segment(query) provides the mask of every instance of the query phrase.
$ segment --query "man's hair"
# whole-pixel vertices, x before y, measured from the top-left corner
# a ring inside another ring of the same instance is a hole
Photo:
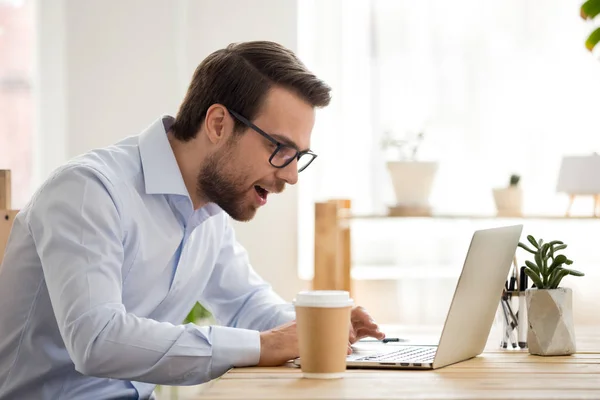
[[[196,69],[186,94],[171,129],[175,137],[182,141],[188,141],[195,137],[203,121],[210,106],[217,103],[225,106],[252,120],[256,117],[270,88],[277,86],[290,90],[315,108],[328,106],[331,98],[329,86],[309,71],[293,52],[279,44],[267,41],[255,41],[231,44],[225,48],[214,52],[204,59]],[[244,126],[235,118],[235,131],[243,130]]]

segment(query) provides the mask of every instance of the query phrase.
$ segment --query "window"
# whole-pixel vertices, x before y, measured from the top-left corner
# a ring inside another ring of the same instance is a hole
[[[34,40],[34,25],[33,0],[0,0],[0,169],[10,169],[12,174],[12,208],[21,208],[30,197],[32,169],[32,143],[34,110],[33,103],[32,79]]]
[[[437,213],[494,214],[492,188],[507,185],[511,172],[521,174],[524,193],[524,213],[564,213],[568,198],[555,192],[561,157],[600,152],[600,137],[595,117],[600,89],[600,62],[585,49],[584,42],[590,27],[579,16],[580,2],[522,0],[516,1],[470,0],[368,0],[319,2],[313,0],[300,3],[300,55],[311,69],[334,87],[332,105],[318,113],[312,147],[320,156],[301,179],[299,208],[299,273],[302,278],[312,279],[313,257],[313,202],[330,198],[350,198],[355,213],[385,213],[395,200],[385,163],[387,157],[381,145],[385,130],[400,135],[421,131],[426,134],[420,153],[422,159],[438,161],[439,165],[430,200]],[[476,221],[447,221],[378,220],[356,223],[365,230],[354,235],[353,249],[354,263],[378,268],[354,270],[364,279],[375,279],[383,266],[404,267],[422,271],[421,279],[448,265],[460,266],[467,248],[455,245],[457,231],[465,235],[482,224]],[[569,221],[564,225],[528,224],[525,231],[562,235],[575,246],[570,256],[586,263],[579,268],[599,279],[591,265],[600,262],[587,238],[573,234],[597,232],[594,225]],[[572,211],[591,213],[591,201],[583,200]]]

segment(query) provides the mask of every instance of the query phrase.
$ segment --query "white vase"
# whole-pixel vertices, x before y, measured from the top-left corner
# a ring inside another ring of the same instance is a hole
[[[402,161],[391,161],[387,163],[387,167],[392,183],[396,199],[396,205],[411,208],[429,208],[429,199],[433,183],[437,172],[438,166],[438,162]]]
[[[526,292],[527,312],[529,325],[527,339],[530,354],[545,356],[560,355],[569,355],[575,353],[576,348],[572,309],[572,290],[568,288],[559,288],[555,289],[528,289]]]
[[[499,188],[493,189],[493,194],[498,216],[522,216],[522,200],[523,196],[521,188],[514,186],[510,186],[505,188]]]

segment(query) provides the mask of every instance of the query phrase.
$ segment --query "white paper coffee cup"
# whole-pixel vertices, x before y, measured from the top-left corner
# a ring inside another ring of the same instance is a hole
[[[349,335],[351,309],[354,303],[347,291],[304,291],[297,294],[293,302],[296,310],[298,336],[301,365],[304,377],[319,379],[331,379],[343,377],[346,367],[347,347]]]

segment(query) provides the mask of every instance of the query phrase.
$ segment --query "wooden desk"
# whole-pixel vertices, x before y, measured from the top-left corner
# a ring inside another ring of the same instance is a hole
[[[209,384],[196,399],[380,399],[568,399],[600,399],[600,327],[586,327],[576,330],[578,354],[564,357],[544,357],[532,356],[525,350],[501,350],[497,348],[497,335],[491,334],[485,353],[473,359],[433,371],[348,370],[345,379],[325,381],[302,379],[300,369],[289,367],[267,368],[240,368],[232,370],[222,377]]]

